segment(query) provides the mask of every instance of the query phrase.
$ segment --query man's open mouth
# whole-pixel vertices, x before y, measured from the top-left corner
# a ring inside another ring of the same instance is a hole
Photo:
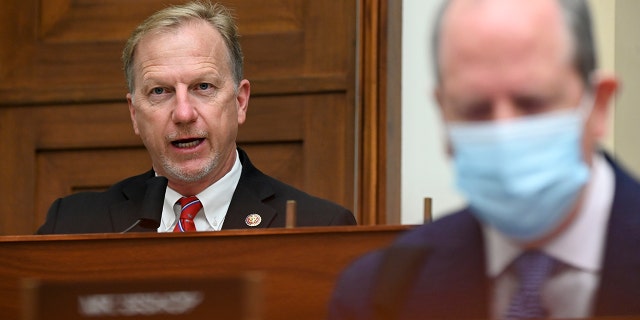
[[[195,147],[204,141],[204,138],[191,138],[187,139],[183,139],[170,142],[176,147],[179,148],[191,148]]]

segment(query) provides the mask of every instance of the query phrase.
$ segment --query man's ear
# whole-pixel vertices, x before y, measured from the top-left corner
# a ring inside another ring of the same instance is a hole
[[[244,123],[246,119],[246,114],[248,109],[248,105],[250,96],[250,82],[244,78],[240,83],[238,87],[236,101],[237,106],[238,122],[239,126]]]
[[[139,136],[139,130],[137,124],[137,122],[135,116],[135,109],[133,105],[133,97],[131,93],[127,93],[126,97],[130,114],[130,116],[135,134]]]
[[[616,77],[612,75],[606,75],[598,73],[594,79],[594,106],[589,120],[591,129],[593,134],[596,139],[600,139],[604,137],[608,129],[608,119],[613,99],[619,87],[619,83]]]
[[[442,111],[443,99],[443,95],[442,90],[440,86],[437,86],[433,91],[433,96],[440,110],[441,111]]]
[[[443,108],[444,102],[443,92],[442,87],[438,86],[434,89],[433,94],[434,98],[437,104],[438,111],[440,115],[440,118],[443,128],[446,126],[446,118],[444,112],[444,106]],[[453,155],[453,148],[445,130],[444,140],[445,153],[450,159]]]
[[[444,90],[441,86],[437,85],[433,91],[433,97],[437,105],[438,110],[436,111],[440,113],[441,120],[444,124],[448,118],[448,114],[447,114],[445,109],[446,101]]]

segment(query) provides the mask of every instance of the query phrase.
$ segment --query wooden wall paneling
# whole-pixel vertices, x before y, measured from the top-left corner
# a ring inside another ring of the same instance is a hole
[[[131,30],[148,15],[167,4],[161,0],[142,0],[133,2],[121,0],[8,0],[0,14],[3,33],[0,42],[0,136],[7,143],[0,144],[0,173],[3,177],[0,190],[12,200],[0,204],[0,234],[29,234],[40,224],[50,200],[77,190],[103,188],[106,180],[117,181],[148,166],[148,160],[142,160],[140,139],[133,134],[123,98],[126,93],[120,60],[120,52]],[[245,56],[246,76],[252,83],[252,95],[247,123],[239,129],[239,143],[247,148],[253,161],[264,171],[320,197],[328,198],[353,209],[355,205],[354,183],[356,79],[356,1],[319,1],[293,0],[272,2],[238,0],[225,2],[236,11]],[[105,176],[88,172],[93,164],[108,167]],[[108,166],[109,160],[128,156],[135,164],[124,162]],[[22,203],[22,217],[14,218],[15,206]]]
[[[20,70],[19,66],[25,64],[22,62],[31,56],[28,51],[28,47],[24,45],[25,39],[31,39],[35,33],[35,27],[32,22],[33,15],[30,9],[33,9],[32,1],[3,1],[0,15],[0,87],[13,88],[12,80]],[[8,93],[0,89],[0,104],[6,103],[8,98]]]
[[[265,96],[251,97],[245,124],[240,127],[238,133],[238,145],[246,150],[254,165],[262,171],[271,175],[296,187],[304,189],[305,181],[300,164],[304,162],[303,153],[304,131],[305,123],[300,120],[304,118],[304,101],[303,96],[289,95]]]
[[[238,141],[241,143],[245,142],[252,143],[266,143],[270,141],[286,142],[295,141],[300,141],[303,139],[305,123],[303,122],[305,101],[303,95],[282,95],[278,96],[252,96],[250,99],[245,123],[239,127],[238,134]]]
[[[355,208],[354,200],[355,114],[355,59],[356,1],[290,1],[280,4],[278,23],[266,24],[269,31],[281,34],[279,39],[299,37],[300,41],[279,41],[277,47],[288,52],[267,56],[246,56],[247,76],[252,82],[252,88],[259,88],[258,96],[294,96],[303,99],[296,103],[297,108],[304,111],[304,116],[294,121],[304,124],[302,144],[303,174],[302,189],[312,194],[329,199],[350,208]],[[264,34],[265,23],[260,25],[249,22],[242,30],[246,53],[257,49],[251,46],[263,43],[251,40]],[[243,12],[245,4],[238,4],[238,16],[252,18],[251,13]],[[291,122],[277,121],[272,124],[274,130],[281,130],[277,125],[290,126]],[[249,110],[248,124],[252,116]]]
[[[29,117],[30,112],[29,108],[19,113],[14,109],[0,108],[0,190],[3,195],[3,201],[0,201],[0,234],[26,234],[31,233],[34,218],[35,200],[32,195],[35,188],[35,160],[33,151],[36,141],[36,135],[33,118]]]
[[[137,147],[142,145],[139,137],[134,134],[126,102],[122,100],[114,103],[104,103],[44,106],[37,108],[33,108],[32,116],[37,122],[34,128],[37,133],[37,146],[40,150],[63,149],[103,148],[118,147]]]
[[[337,73],[346,76],[351,68],[355,67],[356,15],[356,1],[305,1],[309,13],[305,18],[305,29],[309,35],[305,38],[306,42],[305,60],[309,62],[306,71],[312,73]],[[345,89],[350,89],[354,84],[351,80],[351,83],[346,84]]]
[[[346,207],[351,207],[354,199],[353,192],[353,162],[348,162],[343,159],[354,159],[354,136],[353,127],[354,111],[352,105],[347,102],[345,94],[323,94],[318,96],[318,102],[310,105],[306,114],[305,148],[304,152],[306,159],[305,171],[306,183],[305,190],[313,194],[320,194]]]
[[[9,0],[8,9],[13,10],[4,24],[8,34],[0,48],[3,60],[0,87],[1,104],[10,105],[32,103],[109,100],[120,99],[126,92],[119,58],[124,41],[136,24],[149,14],[167,4],[163,0],[146,0],[133,2],[120,0]],[[265,94],[318,91],[353,90],[355,83],[352,77],[355,69],[355,1],[332,1],[312,2],[303,0],[273,2],[251,1],[228,1],[229,7],[236,8],[245,56],[245,75],[255,83],[253,94]],[[38,91],[32,91],[37,84]]]
[[[288,32],[290,37],[299,36],[302,42],[296,44],[282,43],[290,53],[283,55],[275,61],[268,61],[269,57],[247,57],[247,76],[261,91],[257,94],[276,95],[304,95],[308,98],[297,106],[305,112],[304,117],[294,121],[304,123],[303,158],[303,190],[315,195],[332,200],[354,210],[354,164],[355,132],[354,125],[355,99],[355,17],[356,1],[306,1],[298,2],[290,1],[291,6],[284,10],[280,10],[282,33]],[[251,75],[256,67],[268,75],[273,69],[274,75],[270,80],[264,80],[264,75]],[[244,38],[251,38],[256,30],[253,24],[245,29]],[[287,74],[288,68],[297,64],[300,68],[295,72]],[[241,7],[237,13],[242,17]],[[281,66],[285,60],[288,67]]]
[[[303,190],[315,195],[332,200],[349,208],[354,208],[354,194],[353,190],[355,134],[354,126],[355,102],[354,98],[355,86],[355,30],[356,26],[355,1],[301,1],[295,9],[292,0],[290,10],[281,10],[281,27],[293,36],[298,27],[303,41],[303,48],[293,45],[285,48],[292,54],[291,59],[285,54],[283,59],[271,62],[263,62],[277,67],[274,78],[266,83],[260,81],[262,76],[252,77],[250,68],[247,72],[249,79],[265,90],[260,93],[270,94],[280,90],[281,93],[305,93],[306,98],[297,106],[305,111],[304,116],[295,120],[304,124],[303,157]],[[288,76],[286,72],[297,59],[302,59],[302,72]],[[262,60],[246,58],[248,68],[260,67],[270,73],[269,67],[262,68]],[[249,32],[248,38],[254,29],[247,27]],[[282,122],[286,127],[292,123]],[[237,13],[242,17],[240,8]],[[282,67],[284,61],[287,66]]]
[[[241,37],[241,41],[245,57],[245,77],[252,81],[269,79],[278,80],[303,75],[304,66],[308,62],[303,59],[305,48],[304,44],[305,32],[303,22],[308,12],[304,9],[305,1],[296,0],[280,1],[247,1],[238,0],[225,2],[229,7],[234,8],[238,21],[238,26]]]
[[[124,41],[136,25],[152,12],[165,6],[165,1],[144,0],[133,2],[117,0],[8,0],[9,4],[2,9],[12,8],[5,26],[8,33],[15,33],[20,36],[9,36],[0,46],[5,70],[0,75],[0,105],[12,105],[59,102],[114,100],[122,97],[126,93],[120,60],[120,56]]]
[[[1,75],[0,95],[5,98],[3,102],[12,104],[103,100],[111,100],[125,92],[120,60],[120,55],[124,41],[135,26],[151,13],[168,5],[163,0],[147,0],[134,2],[119,0],[55,0],[46,1],[30,0],[10,0],[13,11],[6,23],[8,34],[19,32],[22,37],[8,37],[1,56],[12,62]],[[273,2],[251,1],[227,1],[229,7],[234,8],[238,19],[246,61],[246,74],[255,79],[267,79],[307,77],[305,70],[320,70],[325,76],[338,71],[313,67],[321,60],[305,58],[306,53],[313,49],[308,46],[316,43],[322,50],[330,43],[313,38],[314,34],[304,29],[308,17],[317,16],[326,18],[329,14],[338,16],[351,14],[347,12],[332,13],[336,8],[340,8],[342,1],[328,1],[323,11],[314,12],[304,0]],[[30,90],[36,82],[43,84],[36,95]],[[335,54],[324,59],[336,59]],[[295,86],[295,81],[286,83]],[[172,1],[178,3],[187,1]],[[340,35],[350,35],[346,32]]]
[[[147,150],[140,146],[136,148],[120,148],[72,150],[38,151],[36,156],[37,162],[36,188],[35,197],[37,201],[35,211],[35,223],[32,227],[35,231],[45,220],[47,211],[53,201],[62,196],[84,191],[103,191],[119,180],[129,176],[138,175],[151,169],[151,165]]]
[[[287,181],[288,184],[300,189],[305,189],[305,182],[303,172],[303,168],[298,164],[303,163],[302,141],[290,142],[252,143],[240,143],[239,145],[250,155],[252,163],[260,170],[281,181]]]
[[[55,199],[78,191],[101,190],[126,177],[144,172],[151,168],[150,160],[139,138],[133,133],[125,101],[121,103],[20,108],[8,109],[20,119],[29,119],[33,122],[29,127],[34,130],[35,137],[28,153],[34,163],[31,169],[34,173],[35,187],[30,190],[23,190],[24,194],[29,196],[35,204],[32,225],[21,233],[32,233],[43,223],[47,209]]]
[[[247,148],[250,157],[254,159],[251,149],[268,145],[288,145],[289,150],[299,150],[298,162],[284,162],[278,165],[278,170],[268,163],[269,158],[253,160],[258,167],[278,178],[284,177],[283,168],[288,168],[300,176],[294,178],[291,173],[283,180],[300,188],[311,194],[332,200],[347,207],[351,207],[354,199],[353,186],[353,163],[344,160],[354,158],[353,105],[348,103],[344,93],[324,93],[322,94],[290,95],[257,97],[251,101],[246,122],[239,130],[238,140],[240,145]]]

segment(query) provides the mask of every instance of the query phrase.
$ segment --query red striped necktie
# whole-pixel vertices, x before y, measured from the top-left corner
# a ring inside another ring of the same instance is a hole
[[[181,204],[181,212],[179,220],[175,227],[173,231],[176,232],[189,232],[196,231],[194,220],[195,216],[202,207],[200,200],[194,196],[189,197],[183,197],[177,201]]]

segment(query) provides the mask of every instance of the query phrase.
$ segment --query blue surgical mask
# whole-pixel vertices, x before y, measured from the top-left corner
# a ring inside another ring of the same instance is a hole
[[[590,171],[582,156],[581,142],[586,113],[590,112],[591,99],[583,99],[581,106],[576,109],[558,111],[541,115],[527,116],[508,121],[475,123],[452,123],[448,125],[448,134],[453,147],[457,186],[466,196],[472,212],[483,222],[492,226],[510,238],[524,242],[539,239],[550,232],[563,221],[573,208],[583,187],[589,179]]]

